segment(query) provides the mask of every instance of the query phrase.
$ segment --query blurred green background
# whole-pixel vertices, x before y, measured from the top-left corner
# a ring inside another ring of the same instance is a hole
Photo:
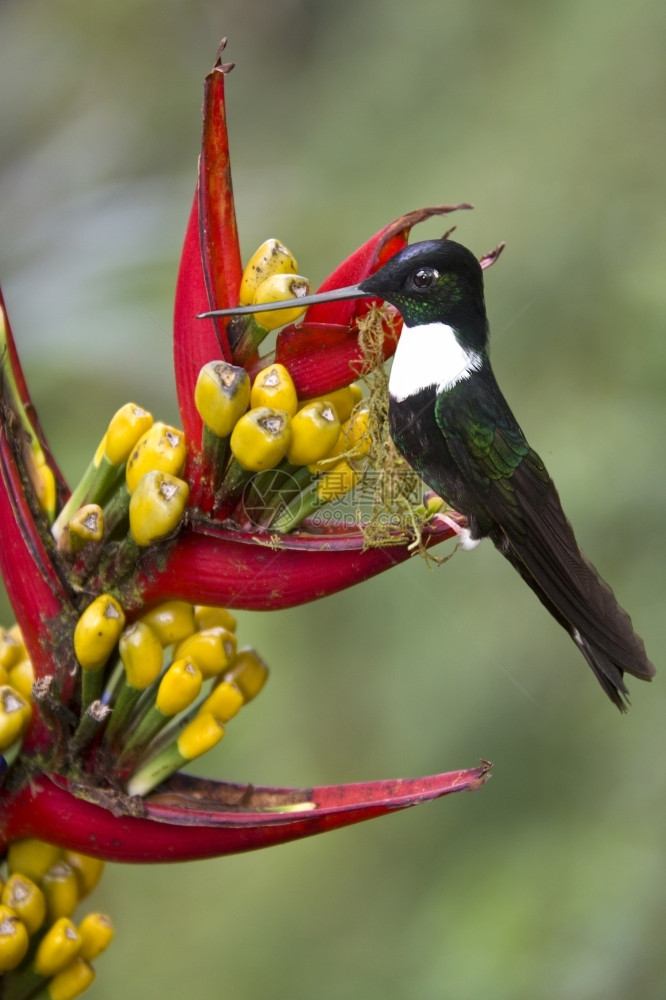
[[[0,273],[24,365],[57,456],[70,478],[81,472],[113,410],[130,398],[176,421],[169,337],[174,278],[193,186],[200,130],[201,85],[222,35],[229,35],[228,58],[237,62],[227,90],[239,224],[246,257],[267,235],[283,238],[315,283],[386,221],[419,205],[470,199],[478,207],[460,218],[457,236],[479,254],[505,239],[509,248],[486,279],[496,374],[531,442],[547,461],[583,545],[629,609],[657,667],[664,665],[664,404],[665,138],[663,110],[666,21],[662,2],[443,0],[116,0],[112,3],[41,0],[4,0],[0,8]],[[91,999],[150,997],[295,1000],[489,998],[493,1000],[657,1000],[666,991],[663,672],[650,687],[631,681],[632,709],[624,719],[607,702],[583,660],[490,543],[433,571],[416,561],[347,593],[290,613],[241,615],[242,641],[255,643],[274,667],[268,688],[201,768],[208,774],[264,783],[315,784],[427,773],[495,761],[494,779],[481,790],[301,844],[197,865],[109,870],[95,899],[117,922],[117,941],[99,964]],[[421,228],[419,238],[440,234],[436,223]]]

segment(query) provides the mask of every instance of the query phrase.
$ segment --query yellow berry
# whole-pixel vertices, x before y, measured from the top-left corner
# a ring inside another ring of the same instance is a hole
[[[348,462],[343,460],[337,463],[323,474],[317,483],[317,495],[322,502],[327,502],[339,498],[352,490],[357,485],[359,478],[358,472],[350,466]]]
[[[133,403],[127,403],[118,410],[110,421],[104,440],[104,452],[107,459],[112,465],[120,465],[127,461],[133,449],[141,437],[149,430],[153,423],[153,418],[150,413]]]
[[[141,620],[151,627],[156,634],[163,647],[178,643],[195,631],[196,627],[192,605],[184,601],[172,600],[156,606],[148,611],[142,616]]]
[[[244,703],[244,697],[239,687],[235,682],[223,679],[212,691],[201,705],[200,711],[211,713],[222,722],[226,722],[236,715]]]
[[[0,975],[10,971],[18,966],[24,958],[29,946],[29,936],[25,925],[11,907],[4,905],[0,905]]]
[[[125,623],[125,615],[118,601],[110,594],[101,594],[84,610],[77,623],[74,633],[74,647],[77,659],[84,670],[96,671],[104,666],[119,638]]]
[[[60,917],[48,930],[40,942],[35,956],[34,967],[38,975],[48,978],[55,975],[68,966],[77,956],[81,946],[81,937],[77,929],[70,919],[66,917]]]
[[[30,707],[28,702],[13,686],[3,684],[0,688],[0,752],[8,749],[20,735],[29,718],[28,712]]]
[[[235,656],[237,641],[234,634],[221,626],[215,626],[196,633],[182,642],[176,649],[174,654],[176,658],[186,656],[191,658],[200,670],[204,679],[219,675],[229,666]]]
[[[250,378],[245,369],[222,361],[215,361],[207,363],[200,371],[195,388],[195,403],[197,410],[203,421],[217,437],[224,438],[228,437],[236,423],[248,408],[250,397]]]
[[[184,481],[164,471],[153,470],[146,473],[134,488],[129,505],[130,532],[137,545],[145,547],[155,543],[175,531],[181,523],[189,497],[189,485]]]
[[[74,872],[77,879],[79,895],[80,900],[86,897],[98,884],[104,869],[104,861],[75,851],[65,851],[64,859]]]
[[[69,917],[74,911],[79,899],[78,882],[75,874],[70,865],[63,861],[59,861],[45,872],[41,881],[41,887],[45,897],[48,920],[52,922],[62,917]]]
[[[265,279],[258,287],[255,292],[252,304],[257,305],[284,301],[292,298],[297,302],[299,298],[310,295],[311,289],[310,282],[304,277],[293,274],[275,274]],[[283,308],[255,313],[254,318],[259,325],[267,330],[272,330],[293,322],[304,313],[306,307],[296,305],[292,308]]]
[[[325,400],[311,403],[300,409],[292,419],[292,433],[291,440],[286,456],[288,461],[294,465],[309,465],[321,459],[329,453],[337,441],[340,430],[340,422],[332,405]]]
[[[72,1000],[88,989],[95,979],[95,971],[83,958],[77,957],[58,973],[49,980],[47,991],[49,1000]]]
[[[241,467],[247,470],[256,472],[275,467],[283,458],[289,445],[291,437],[290,417],[287,412],[263,406],[249,410],[238,422],[232,433],[230,441],[232,453]]]
[[[78,929],[81,939],[80,957],[87,961],[91,961],[108,948],[114,935],[114,929],[109,917],[102,913],[94,912],[86,915],[78,925]]]
[[[194,606],[194,620],[198,629],[204,629],[216,626],[221,626],[234,633],[237,625],[236,619],[232,613],[226,609],[212,606],[200,605]]]
[[[33,934],[41,927],[46,915],[46,902],[43,892],[34,881],[21,873],[15,872],[9,878],[3,888],[1,897],[2,903],[11,908],[23,922],[29,935]]]
[[[67,528],[71,536],[83,543],[100,541],[104,532],[104,514],[102,508],[97,504],[86,504],[77,510],[68,522]]]
[[[279,363],[275,363],[261,370],[255,377],[251,392],[250,403],[253,408],[265,406],[285,411],[292,417],[297,411],[298,407],[298,400],[296,390],[292,379],[286,367]]]
[[[12,667],[9,672],[8,679],[11,686],[21,694],[26,701],[30,701],[32,697],[32,687],[35,681],[34,671],[31,659],[25,658]]]
[[[187,761],[191,761],[202,755],[218,743],[224,737],[224,728],[220,720],[209,712],[201,712],[184,728],[177,741],[178,752]]]
[[[131,494],[145,475],[156,470],[174,476],[179,476],[184,466],[186,455],[186,447],[183,432],[161,422],[155,422],[140,438],[133,449],[127,463],[126,480],[128,488]]]
[[[18,872],[26,876],[38,884],[45,872],[58,861],[61,855],[61,849],[36,838],[26,838],[10,843],[8,851],[7,862],[10,873]]]
[[[261,691],[268,677],[268,668],[253,648],[247,648],[239,651],[231,668],[224,676],[225,681],[234,682],[242,692],[245,702],[249,702]]]
[[[147,687],[158,677],[162,667],[163,652],[162,646],[156,633],[145,621],[137,621],[125,629],[121,635],[119,642],[119,654],[124,667],[127,684],[137,690],[143,690]]]
[[[267,239],[257,250],[250,259],[244,271],[239,292],[239,304],[248,305],[252,303],[257,289],[264,280],[271,275],[278,273],[295,274],[298,269],[297,262],[286,246],[276,239]]]
[[[157,708],[163,715],[172,716],[185,709],[196,699],[200,692],[203,678],[200,670],[192,661],[186,658],[182,658],[174,661],[166,671],[159,685],[155,703]]]
[[[354,384],[352,384],[323,395],[310,398],[301,402],[301,406],[305,406],[315,402],[330,402],[334,407],[340,421],[343,423],[349,418],[355,405],[359,402],[362,397],[362,391],[360,387]]]
[[[8,670],[15,664],[27,655],[20,631],[16,626],[16,630],[0,628],[0,665]]]

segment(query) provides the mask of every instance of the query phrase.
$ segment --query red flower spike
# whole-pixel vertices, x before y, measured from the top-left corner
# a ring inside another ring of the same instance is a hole
[[[69,607],[66,591],[38,530],[10,442],[11,427],[8,408],[5,404],[0,409],[0,523],[2,527],[2,538],[0,546],[0,568],[9,598],[12,602],[25,645],[34,668],[36,681],[54,671],[48,654],[48,639],[45,634],[44,621],[55,617]],[[32,749],[47,746],[49,737],[44,722],[39,712],[34,712],[23,746]]]
[[[401,779],[305,789],[271,788],[213,782],[179,775],[162,785],[159,792],[145,800],[145,817],[119,814],[120,804],[107,793],[99,792],[99,805],[92,801],[94,791],[80,789],[87,798],[79,797],[62,781],[42,775],[21,790],[8,804],[0,821],[0,852],[9,841],[27,837],[47,837],[52,844],[110,861],[148,863],[191,860],[215,857],[271,846],[360,822],[460,791],[478,789],[489,777],[491,765],[483,761],[479,767],[416,779]]]
[[[11,840],[32,836],[109,860],[152,862],[210,857],[268,846],[351,824],[485,783],[491,765],[418,779],[365,783],[300,790],[219,783],[175,775],[144,800],[119,794],[87,729],[86,715],[72,738],[72,719],[79,711],[72,622],[97,589],[117,595],[130,621],[150,605],[171,598],[232,608],[269,609],[289,607],[340,591],[412,556],[406,544],[364,550],[363,533],[290,534],[274,546],[265,535],[226,529],[203,514],[199,465],[202,425],[194,404],[194,389],[201,367],[210,360],[230,357],[224,325],[195,317],[208,309],[237,303],[241,266],[230,174],[224,99],[226,66],[221,63],[222,45],[205,87],[203,136],[198,185],[188,224],[177,283],[174,322],[174,351],[178,399],[190,456],[185,474],[191,485],[191,510],[179,533],[148,551],[129,569],[125,551],[111,549],[97,577],[69,578],[71,565],[53,543],[43,518],[32,504],[15,439],[15,420],[9,405],[0,408],[0,566],[38,680],[55,673],[57,680],[48,697],[35,701],[32,722],[0,794],[0,854]],[[277,355],[287,363],[302,399],[348,384],[362,358],[355,324],[372,306],[368,300],[312,306],[301,326],[287,328],[277,339]],[[319,290],[361,282],[406,244],[411,225],[455,210],[451,205],[414,211],[385,227],[338,267]],[[5,366],[10,365],[18,394],[50,459],[31,404],[10,331],[7,326]],[[452,528],[434,525],[424,533],[424,544],[431,545],[452,536]],[[399,328],[387,319],[384,352],[387,358],[394,349]],[[91,783],[84,786],[71,779],[87,772]],[[482,263],[496,259],[500,247]],[[50,730],[41,712],[49,712]],[[59,476],[61,495],[67,486]]]
[[[37,672],[43,657],[40,635],[43,630],[43,621],[61,612],[68,604],[67,593],[38,529],[10,441],[11,423],[8,407],[4,405],[0,409],[0,523],[2,527],[2,543],[0,547],[0,570],[28,651]]]
[[[223,357],[213,320],[197,320],[197,314],[208,309],[209,305],[202,267],[200,243],[198,189],[195,194],[186,232],[180,263],[175,295],[173,352],[178,404],[184,431],[190,452],[199,453],[201,441],[202,422],[194,402],[194,390],[199,373],[204,364],[213,359]]]
[[[164,568],[153,576],[147,575],[139,582],[140,602],[148,605],[171,599],[176,599],[246,610],[274,610],[292,607],[327,596],[365,580],[407,560],[414,554],[405,544],[364,549],[362,533],[318,535],[292,534],[281,537],[279,547],[270,546],[266,538],[249,532],[229,531],[221,528],[195,525],[185,529],[170,552]],[[424,541],[429,547],[453,536],[453,530],[448,526],[424,535]],[[132,611],[132,593],[121,597],[125,609]]]
[[[365,550],[362,533],[325,539],[304,535],[285,539],[280,549],[273,549],[252,532],[228,531],[198,524],[185,526],[158,570],[145,572],[137,590],[122,596],[128,612],[140,601],[150,603],[177,597],[237,608],[270,609],[289,607],[331,594],[406,560],[411,554],[405,545]],[[209,504],[198,488],[198,461],[202,423],[194,404],[194,388],[202,365],[229,350],[225,337],[221,345],[213,321],[195,319],[214,304],[222,308],[237,301],[241,270],[231,184],[224,100],[225,71],[218,54],[218,62],[206,81],[203,138],[198,191],[191,210],[177,283],[174,324],[174,357],[179,405],[189,452],[186,476],[192,483],[191,505],[208,509]],[[278,336],[277,359],[287,364],[302,399],[349,384],[353,363],[363,363],[353,319],[369,309],[368,302],[343,302],[311,307],[302,326],[288,328]],[[387,225],[342,263],[322,285],[321,290],[364,280],[406,243],[413,224],[469,205],[428,207],[408,214]],[[387,325],[386,358],[393,352],[396,335]],[[429,545],[450,537],[450,529],[430,534]],[[258,363],[263,367],[272,360],[267,357]]]
[[[222,65],[220,57],[226,43],[225,39],[219,48],[217,63],[205,80],[203,139],[199,170],[199,220],[204,274],[211,308],[222,308],[236,303],[243,271],[236,222],[231,178],[224,95],[224,82],[226,74],[234,64]],[[221,322],[218,332],[226,348],[226,332]]]
[[[205,86],[202,150],[199,165],[199,179],[188,223],[178,274],[174,312],[174,360],[178,400],[184,431],[190,447],[198,452],[200,448],[202,422],[194,404],[194,389],[201,367],[213,359],[231,360],[225,326],[221,320],[197,320],[197,314],[212,308],[222,308],[236,304],[242,275],[242,269],[232,189],[224,97],[224,78],[231,66],[221,64],[220,57],[225,45],[224,40],[219,49],[216,65],[206,79]]]

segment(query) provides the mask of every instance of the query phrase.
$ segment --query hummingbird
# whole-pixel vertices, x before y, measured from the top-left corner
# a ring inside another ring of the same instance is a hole
[[[397,449],[427,485],[467,519],[465,528],[450,520],[464,548],[472,548],[487,536],[515,569],[580,650],[606,694],[621,711],[626,711],[628,690],[623,679],[625,672],[647,681],[656,673],[628,615],[619,605],[613,593],[580,548],[543,461],[530,446],[497,383],[488,358],[489,326],[485,305],[482,267],[471,251],[449,238],[416,242],[400,250],[372,275],[356,285],[300,298],[299,305],[365,297],[380,298],[394,306],[402,315],[403,325],[389,376],[389,430]],[[260,305],[203,313],[207,316],[258,312]],[[273,301],[266,308],[275,309],[282,305]],[[284,307],[293,307],[293,298]]]

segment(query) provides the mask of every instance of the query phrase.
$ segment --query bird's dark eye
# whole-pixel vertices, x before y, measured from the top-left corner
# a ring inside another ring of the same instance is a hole
[[[415,273],[413,273],[411,280],[414,287],[419,290],[424,290],[430,288],[438,278],[439,274],[436,269],[428,267],[418,269]]]

